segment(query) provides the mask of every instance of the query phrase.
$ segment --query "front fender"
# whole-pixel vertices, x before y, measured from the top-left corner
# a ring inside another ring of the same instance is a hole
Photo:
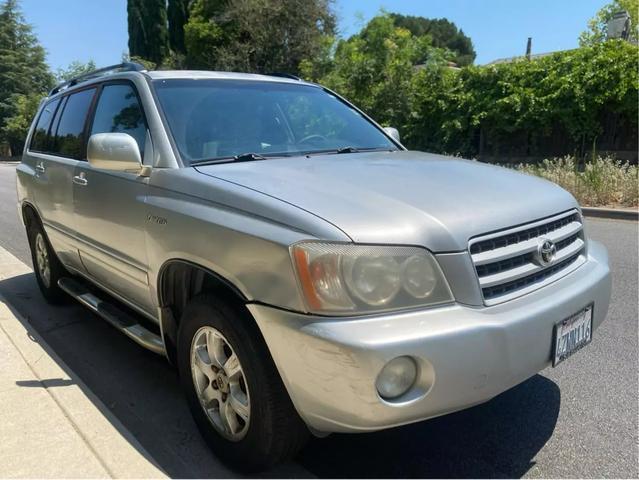
[[[344,241],[348,239],[340,230],[298,208],[276,199],[251,190],[197,173],[194,169],[180,169],[167,172],[156,171],[147,196],[148,214],[146,224],[146,238],[149,263],[149,280],[155,302],[158,306],[158,283],[161,266],[170,260],[181,259],[201,266],[227,281],[248,300],[303,312],[304,306],[299,294],[288,246],[304,239],[326,238]],[[164,181],[173,186],[171,191],[160,187]]]

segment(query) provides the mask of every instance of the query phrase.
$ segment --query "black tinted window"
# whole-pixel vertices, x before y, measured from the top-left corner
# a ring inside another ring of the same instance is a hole
[[[79,159],[83,157],[84,137],[83,133],[87,115],[91,104],[95,89],[91,89],[72,94],[69,96],[61,116],[57,129],[54,145],[54,152],[64,156]]]
[[[46,151],[49,143],[49,130],[53,116],[59,103],[59,98],[46,104],[42,110],[34,131],[30,147],[32,150],[44,152]]]
[[[91,131],[91,134],[113,132],[130,134],[137,142],[140,150],[143,153],[146,137],[146,127],[142,110],[135,92],[133,88],[128,85],[119,84],[117,85],[108,85],[103,88],[99,98]]]

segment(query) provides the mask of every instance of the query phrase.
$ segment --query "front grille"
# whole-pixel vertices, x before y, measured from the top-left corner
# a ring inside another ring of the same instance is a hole
[[[543,220],[495,233],[482,236],[471,240],[469,248],[482,292],[485,304],[491,305],[512,299],[541,287],[568,273],[585,261],[584,254],[585,244],[581,217],[577,212],[571,211]],[[539,245],[545,240],[553,241],[557,251],[552,262],[544,266],[538,257]]]

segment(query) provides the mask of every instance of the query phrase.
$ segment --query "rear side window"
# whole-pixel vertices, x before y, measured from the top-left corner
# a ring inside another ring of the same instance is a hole
[[[72,158],[81,159],[84,157],[84,131],[87,115],[95,92],[95,88],[93,88],[69,95],[63,110],[58,124],[53,147],[53,153]]]
[[[107,133],[111,132],[128,134],[135,139],[142,154],[143,154],[146,137],[146,125],[142,109],[135,91],[130,85],[123,84],[105,85],[99,98],[91,131],[91,135],[98,133]]]
[[[30,149],[36,151],[43,152],[47,151],[48,146],[50,143],[50,134],[49,132],[53,117],[57,107],[61,100],[58,98],[46,104],[41,112],[34,131],[30,146]]]

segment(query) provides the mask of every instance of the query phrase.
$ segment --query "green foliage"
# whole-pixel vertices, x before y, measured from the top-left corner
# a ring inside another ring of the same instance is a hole
[[[127,0],[127,9],[129,40],[128,44],[130,57],[140,57],[151,61],[157,64],[161,63],[168,54],[168,25],[166,0]]]
[[[456,154],[465,153],[471,150],[472,135],[471,135],[473,119],[464,112],[460,106],[471,101],[469,97],[473,98],[477,101],[481,101],[482,97],[471,92],[466,92],[460,80],[460,73],[454,70],[443,68],[422,71],[415,75],[411,83],[411,114],[406,123],[393,125],[400,129],[403,143],[411,148],[436,152]]]
[[[55,75],[57,82],[67,81],[75,77],[88,73],[97,69],[97,67],[94,61],[90,60],[86,63],[81,62],[76,60],[70,63],[67,68],[58,68],[58,69]]]
[[[639,0],[614,0],[600,9],[597,13],[588,23],[588,30],[584,32],[580,35],[579,40],[581,46],[592,46],[593,44],[602,42],[606,40],[607,32],[607,23],[612,18],[615,13],[626,10],[629,13],[631,21],[631,31],[628,40],[637,44],[639,37]]]
[[[125,55],[122,60],[125,62],[133,62],[141,64],[146,70],[157,70],[160,65],[154,62],[138,56],[131,56]]]
[[[582,206],[613,206],[617,205],[630,206],[637,206],[639,202],[639,170],[637,166],[608,157],[597,157],[580,168],[574,157],[567,156],[562,158],[547,159],[538,165],[519,165],[515,167],[520,171],[541,177],[556,183],[572,193]]]
[[[451,56],[449,52],[431,46],[429,36],[414,37],[408,30],[396,26],[390,15],[384,14],[372,19],[360,33],[338,43],[331,71],[321,79],[321,83],[343,95],[382,123],[403,126],[407,125],[412,110],[413,88],[412,81],[417,71],[416,64],[423,64],[424,71],[436,70]]]
[[[413,80],[413,112],[408,123],[400,126],[405,129],[405,142],[412,147],[474,156],[479,153],[481,137],[496,144],[522,134],[533,143],[550,134],[552,128],[561,128],[573,142],[591,145],[603,134],[605,114],[613,114],[632,131],[637,131],[639,77],[636,66],[639,51],[637,46],[621,41],[610,41],[589,47],[558,53],[532,61],[525,60],[483,67],[468,67],[460,71],[430,72],[419,72]]]
[[[476,55],[471,39],[467,36],[452,22],[444,18],[440,19],[432,19],[415,16],[406,16],[399,14],[391,13],[390,16],[394,22],[395,26],[407,29],[416,37],[421,37],[426,35],[430,36],[432,45],[439,48],[447,49],[455,53],[453,60],[458,66],[465,66],[473,63]]]
[[[0,137],[12,146],[12,153],[15,154],[19,153],[26,137],[31,123],[37,111],[39,104],[44,94],[32,93],[30,94],[14,94],[10,96],[11,112],[4,120],[0,133]]]
[[[186,63],[192,68],[265,73],[277,71],[297,74],[303,61],[314,63],[317,58],[326,58],[327,39],[335,34],[335,18],[332,8],[332,0],[288,0],[284,2],[277,0],[195,0],[191,8],[189,20],[185,27]]]
[[[45,51],[39,44],[32,30],[31,26],[26,23],[19,9],[17,0],[5,0],[0,6],[0,143],[8,142],[14,155],[21,151],[24,137],[16,134],[21,124],[19,111],[25,112],[32,107],[36,97],[43,94],[53,86],[54,80],[45,62]]]
[[[613,40],[574,50],[561,52],[531,61],[523,59],[514,62],[487,66],[468,66],[460,70],[448,68],[445,62],[455,53],[431,45],[429,35],[422,35],[415,25],[410,27],[419,34],[413,36],[409,30],[398,27],[395,15],[382,14],[370,21],[359,34],[338,43],[329,71],[318,80],[355,103],[380,122],[400,129],[404,144],[410,148],[474,157],[489,150],[495,156],[514,146],[523,151],[522,155],[533,155],[557,130],[563,134],[562,143],[568,152],[592,149],[594,153],[612,118],[615,127],[627,132],[637,132],[639,78],[637,69],[638,47],[628,42]]]

